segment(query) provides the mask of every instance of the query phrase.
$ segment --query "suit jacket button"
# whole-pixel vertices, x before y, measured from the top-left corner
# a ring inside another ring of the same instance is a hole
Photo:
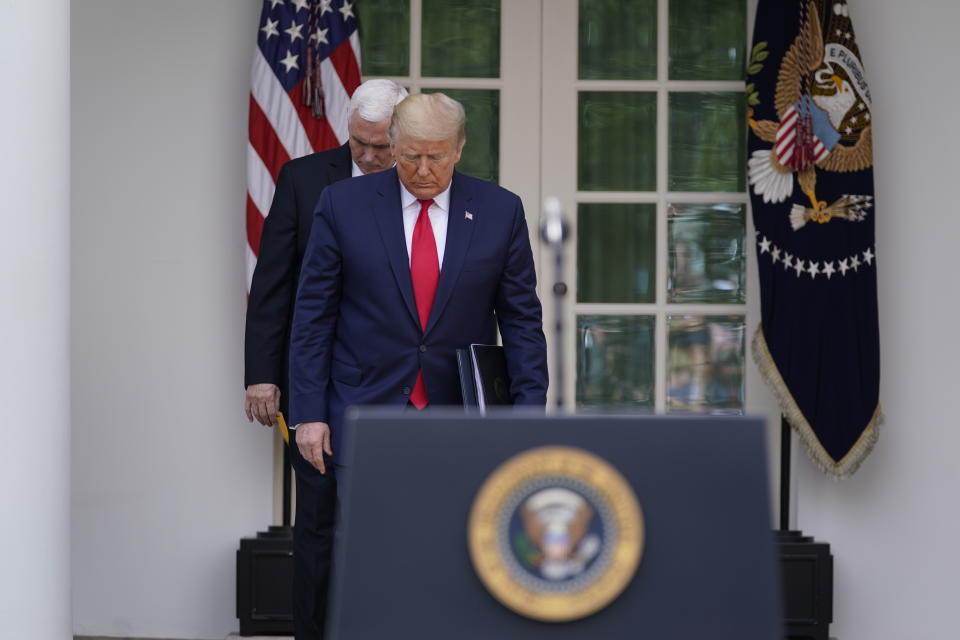
[[[410,395],[411,391],[410,387],[405,386],[401,389],[401,393],[404,395]]]
[[[419,347],[420,352],[423,353],[427,351],[427,346],[423,344],[422,343]]]

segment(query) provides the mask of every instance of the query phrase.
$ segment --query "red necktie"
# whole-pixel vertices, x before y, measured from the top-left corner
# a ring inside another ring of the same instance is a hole
[[[417,310],[422,330],[426,329],[433,303],[439,278],[439,262],[435,238],[427,210],[435,202],[431,200],[418,200],[421,206],[413,233],[411,247],[411,275]],[[421,369],[418,373],[414,387],[409,400],[419,411],[428,405],[428,397],[426,392]]]

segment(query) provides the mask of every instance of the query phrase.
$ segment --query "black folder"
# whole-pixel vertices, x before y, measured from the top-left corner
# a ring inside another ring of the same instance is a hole
[[[489,406],[513,405],[510,393],[510,382],[503,346],[491,345],[471,344],[469,349],[457,349],[457,356],[463,402],[469,413],[475,406],[482,415]]]

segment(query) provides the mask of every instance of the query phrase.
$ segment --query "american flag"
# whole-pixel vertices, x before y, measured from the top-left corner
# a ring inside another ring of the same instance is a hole
[[[281,166],[290,159],[338,146],[347,140],[347,115],[350,96],[360,83],[360,46],[357,28],[356,3],[348,0],[264,0],[253,63],[249,106],[248,183],[246,209],[247,249],[247,288],[249,288],[258,254],[263,221],[269,210]]]

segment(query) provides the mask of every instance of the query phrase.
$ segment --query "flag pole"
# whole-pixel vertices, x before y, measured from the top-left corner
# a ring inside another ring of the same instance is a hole
[[[283,470],[282,493],[283,506],[282,513],[282,526],[286,528],[291,527],[292,480],[291,461],[289,449],[289,445],[283,448]],[[292,446],[297,446],[294,442]]]
[[[779,531],[785,532],[790,530],[789,525],[791,459],[791,435],[790,426],[785,416],[781,414],[780,447],[780,521]]]

